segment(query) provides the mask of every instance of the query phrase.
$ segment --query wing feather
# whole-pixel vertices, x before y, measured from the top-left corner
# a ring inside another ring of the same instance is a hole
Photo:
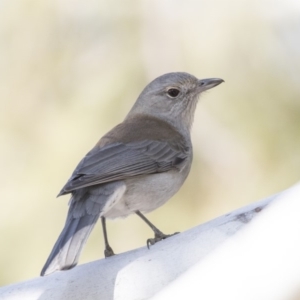
[[[184,162],[187,157],[189,148],[182,149],[175,147],[166,141],[144,140],[133,143],[115,143],[100,147],[96,147],[89,152],[78,165],[71,177],[62,190],[59,195],[66,194],[74,190],[84,187],[114,181],[127,179],[131,177],[168,171],[177,168]]]

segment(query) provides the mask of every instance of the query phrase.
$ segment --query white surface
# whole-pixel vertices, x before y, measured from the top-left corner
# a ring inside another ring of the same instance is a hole
[[[242,300],[293,300],[300,299],[300,184],[280,194],[274,202],[270,205],[248,226],[209,255],[205,259],[200,261],[193,267],[151,299],[155,300],[170,299],[174,300],[181,299],[197,299],[214,300],[219,299]]]
[[[258,293],[263,286],[262,276],[271,276],[278,273],[286,284],[286,289],[291,290],[291,284],[296,283],[279,272],[291,272],[290,264],[285,264],[286,258],[297,259],[293,246],[296,238],[300,236],[299,222],[300,218],[296,220],[284,217],[295,215],[300,212],[299,203],[295,208],[295,195],[300,195],[300,186],[296,186],[288,191],[253,204],[172,237],[156,244],[149,250],[145,247],[77,267],[69,271],[58,272],[48,276],[0,288],[0,299],[10,300],[15,299],[21,300],[34,299],[70,299],[74,300],[85,299],[117,300],[146,299],[156,294],[155,299],[255,299],[274,300],[270,297],[260,298],[245,298],[254,286]],[[252,285],[257,281],[256,277],[261,279],[260,284]],[[169,284],[179,276],[175,284]],[[249,259],[252,254],[256,261]],[[269,249],[269,244],[277,249]],[[277,240],[277,245],[273,244],[273,240]],[[279,248],[282,243],[287,246]],[[300,252],[297,247],[298,257]],[[191,269],[182,275],[189,268]],[[264,209],[268,205],[269,209]]]

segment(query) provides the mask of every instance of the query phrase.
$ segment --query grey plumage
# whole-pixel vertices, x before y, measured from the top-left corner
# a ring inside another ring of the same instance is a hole
[[[192,145],[190,137],[190,131],[199,93],[220,84],[223,80],[219,79],[211,79],[199,80],[195,77],[186,73],[169,73],[157,78],[146,87],[123,122],[108,132],[82,160],[58,196],[72,193],[68,215],[65,226],[54,247],[41,273],[42,277],[57,270],[70,269],[76,265],[82,248],[99,217],[106,218],[125,217],[133,213],[149,212],[161,206],[177,192],[187,177],[192,163]],[[151,244],[167,237],[149,222],[155,233],[155,239],[151,239]],[[108,243],[105,230],[106,253],[114,254]]]
[[[134,176],[143,175],[168,171],[177,167],[177,164],[187,158],[189,149],[187,141],[167,123],[153,117],[143,116],[137,116],[134,120],[130,119],[117,126],[100,141],[100,145],[98,145],[89,152],[79,164],[68,182],[61,191],[59,195],[65,194],[82,187],[129,178]],[[153,134],[152,129],[156,127],[163,129]],[[173,138],[168,140],[168,136],[172,136]]]

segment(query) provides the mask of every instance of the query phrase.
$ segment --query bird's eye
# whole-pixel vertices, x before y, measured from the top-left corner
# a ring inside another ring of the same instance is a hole
[[[179,94],[180,92],[181,91],[175,88],[169,88],[171,89],[167,90],[167,93],[169,97],[174,98],[176,98]]]

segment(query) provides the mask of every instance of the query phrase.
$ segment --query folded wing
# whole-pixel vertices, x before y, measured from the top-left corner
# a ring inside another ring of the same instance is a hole
[[[179,147],[175,147],[166,141],[148,140],[144,140],[132,143],[115,143],[102,147],[96,147],[89,152],[78,165],[71,177],[62,190],[59,195],[67,194],[74,190],[84,187],[100,184],[113,181],[122,180],[136,176],[165,172],[174,169],[180,169],[186,160],[189,149],[187,147],[183,149]]]

